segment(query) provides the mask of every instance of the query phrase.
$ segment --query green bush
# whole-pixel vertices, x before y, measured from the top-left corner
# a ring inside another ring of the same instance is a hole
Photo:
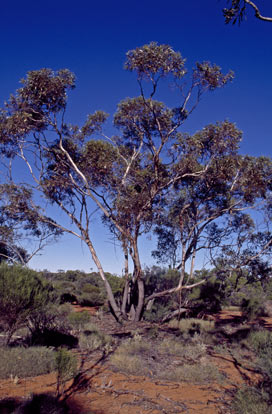
[[[28,327],[33,335],[40,335],[46,330],[59,330],[64,331],[68,330],[68,315],[72,312],[72,308],[69,304],[57,305],[50,302],[41,309],[36,310],[32,312],[28,319]]]
[[[100,288],[89,283],[87,283],[83,285],[82,290],[82,294],[78,297],[78,301],[81,306],[99,306],[103,305],[104,301],[105,301],[106,297],[103,293],[103,292]]]
[[[6,264],[1,264],[0,269],[0,324],[2,328],[7,334],[7,338],[6,343],[9,343],[15,330],[27,324],[27,322],[34,312],[42,311],[52,299],[52,286],[40,278],[36,272],[24,267],[16,266],[10,266]]]
[[[272,361],[271,357],[272,353],[272,333],[268,331],[260,330],[262,331],[254,331],[249,334],[247,341],[252,349],[254,350],[257,356],[257,359],[255,363],[256,366],[264,376],[266,380],[272,387]]]
[[[205,344],[201,343],[191,344],[185,344],[179,341],[171,339],[164,339],[159,346],[159,351],[165,355],[168,355],[182,358],[188,362],[195,363],[200,360],[201,357],[205,356],[207,348]]]
[[[188,334],[192,336],[196,334],[213,331],[214,327],[214,321],[210,321],[194,318],[185,318],[179,320],[175,319],[171,320],[168,325],[170,327],[179,329],[182,334]]]
[[[271,413],[271,406],[269,403],[269,397],[266,392],[257,388],[253,387],[245,387],[238,390],[232,402],[232,409],[235,414],[266,414]]]
[[[146,310],[144,313],[144,320],[148,321],[149,322],[158,322],[162,320],[164,316],[166,316],[170,309],[169,306],[161,304],[160,302],[155,302],[152,307],[151,310]]]
[[[101,350],[111,346],[111,345],[113,341],[111,336],[110,335],[106,335],[94,329],[93,331],[88,330],[81,334],[80,333],[79,342],[79,346],[82,351],[86,351],[91,352],[97,349]]]
[[[76,356],[71,353],[71,352],[61,348],[56,352],[55,361],[55,365],[57,373],[57,394],[60,395],[63,389],[65,382],[72,378],[76,375],[78,362]]]
[[[180,382],[180,381],[191,382],[197,384],[218,383],[222,383],[224,380],[224,376],[220,372],[217,367],[211,364],[203,363],[199,363],[197,364],[183,364],[175,369],[173,370],[166,370],[160,372],[160,377],[171,381],[175,381]]]
[[[12,376],[20,378],[25,377],[36,376],[44,374],[51,372],[55,369],[55,352],[49,348],[36,346],[38,347],[28,347],[30,348],[16,347],[8,348],[4,347],[0,348],[1,357],[0,372],[0,378],[8,378]]]
[[[71,325],[76,329],[79,331],[81,331],[84,327],[84,326],[90,322],[90,315],[87,311],[83,311],[81,312],[71,312],[68,316],[68,320]]]
[[[264,314],[263,299],[264,298],[256,296],[252,296],[248,298],[244,298],[242,301],[241,307],[243,315],[243,316],[246,320],[251,321]]]

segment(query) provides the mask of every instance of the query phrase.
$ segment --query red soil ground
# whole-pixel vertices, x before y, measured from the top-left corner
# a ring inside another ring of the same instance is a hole
[[[217,354],[212,355],[213,361],[227,377],[226,383],[220,384],[195,385],[186,382],[176,383],[144,377],[135,376],[112,372],[107,363],[93,366],[94,360],[100,359],[98,352],[92,361],[85,362],[85,372],[78,384],[74,384],[69,390],[71,383],[66,385],[67,391],[66,396],[71,414],[157,414],[161,413],[170,414],[186,413],[191,414],[220,414],[229,412],[226,401],[229,392],[249,379],[254,380],[254,374],[248,369],[240,367],[233,358]],[[6,398],[20,398],[29,397],[32,393],[56,392],[56,373],[52,373],[33,378],[20,379],[17,384],[10,380],[0,380],[0,400]],[[238,311],[222,311],[216,316],[217,320],[234,320],[242,316]],[[272,318],[263,318],[263,323],[268,329],[272,329]],[[93,313],[97,310],[86,308],[89,312]],[[74,307],[78,311],[83,308]]]

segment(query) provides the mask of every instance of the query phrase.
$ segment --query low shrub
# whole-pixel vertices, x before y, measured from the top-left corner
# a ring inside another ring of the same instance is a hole
[[[83,311],[81,312],[71,312],[68,316],[68,320],[72,327],[77,330],[80,331],[90,322],[90,313],[89,315],[88,311]]]
[[[110,347],[113,341],[112,337],[110,335],[106,335],[96,330],[91,331],[89,330],[79,335],[79,346],[82,351],[89,351],[87,352],[93,351],[97,349],[102,349],[108,347]]]
[[[252,321],[260,316],[262,316],[264,313],[263,299],[260,297],[256,296],[252,296],[248,298],[244,298],[241,305],[243,316],[247,321]]]
[[[255,363],[256,366],[261,372],[265,377],[265,378],[272,386],[272,362],[271,358],[272,352],[272,333],[266,330],[262,330],[258,331],[254,331],[250,333],[247,339],[247,342],[249,345],[255,352],[257,356],[257,359]]]
[[[53,298],[52,286],[42,279],[37,272],[17,265],[15,266],[10,266],[6,264],[1,264],[0,269],[0,324],[3,330],[7,333],[6,344],[8,345],[11,340],[12,336],[17,329],[26,325],[32,315],[36,312],[42,312],[43,310]]]
[[[168,325],[170,328],[174,328],[179,329],[181,333],[186,334],[194,335],[196,333],[209,332],[213,330],[214,328],[214,321],[209,321],[200,319],[192,318],[184,318],[186,319],[181,319],[179,320],[175,319],[170,321]]]
[[[34,343],[35,339],[43,336],[46,331],[59,331],[64,333],[69,331],[68,315],[73,311],[71,305],[67,304],[58,305],[49,303],[50,304],[45,305],[43,309],[38,311],[32,312],[28,320],[27,325],[31,333],[33,342]]]
[[[150,310],[146,310],[144,313],[144,320],[148,321],[149,322],[158,322],[164,319],[162,318],[167,315],[169,312],[169,306],[163,305],[165,304],[160,304],[159,302],[155,302]]]
[[[217,367],[211,364],[204,363],[200,364],[193,364],[195,365],[188,364],[184,364],[180,366],[173,370],[166,370],[159,373],[160,377],[167,380],[181,382],[179,381],[191,382],[197,384],[218,383],[222,383],[224,380],[224,376],[220,372]]]
[[[233,399],[232,404],[232,411],[236,414],[267,414],[271,412],[271,406],[269,403],[269,398],[268,394],[264,391],[260,389],[253,387],[244,387],[239,389]]]
[[[12,376],[14,377],[17,376],[18,378],[42,375],[51,372],[55,369],[55,352],[49,348],[36,346],[38,347],[33,347],[25,348],[21,347],[5,348],[7,347],[0,348],[1,357],[0,372],[0,378],[8,378]]]
[[[266,330],[259,330],[250,332],[248,337],[247,340],[250,345],[257,354],[259,356],[263,356],[265,352],[266,353],[271,354],[272,352],[272,333]]]
[[[124,350],[117,350],[117,352],[115,352],[111,358],[111,362],[115,368],[119,371],[129,374],[134,375],[148,375],[149,371],[146,365],[140,356],[141,355],[127,355],[122,351]]]
[[[197,362],[198,360],[206,354],[206,345],[202,343],[190,344],[185,344],[175,340],[168,339],[164,339],[158,347],[159,351],[165,354],[172,356],[180,357],[186,361],[190,361],[193,363]]]
[[[119,346],[116,351],[111,358],[111,362],[117,369],[121,371],[129,374],[140,375],[148,375],[149,370],[143,358],[144,355],[148,355],[153,349],[152,344],[149,342],[143,340],[137,333],[133,338],[129,339]]]
[[[60,395],[63,389],[65,382],[72,378],[76,375],[77,371],[78,362],[76,356],[71,353],[71,352],[61,348],[56,352],[55,357],[55,365],[57,373],[57,394]]]
[[[105,301],[106,297],[104,293],[100,288],[89,283],[85,283],[82,288],[82,292],[80,296],[78,296],[78,303],[82,306],[99,306],[103,305],[104,301]]]

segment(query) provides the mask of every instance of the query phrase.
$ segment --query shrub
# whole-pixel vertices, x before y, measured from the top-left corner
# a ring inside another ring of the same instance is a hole
[[[117,351],[111,358],[111,362],[114,366],[115,367],[122,372],[133,375],[147,375],[149,371],[147,367],[144,362],[139,355],[126,355],[122,352]]]
[[[241,305],[243,316],[246,320],[251,321],[264,314],[263,299],[260,297],[256,296],[252,296],[248,298],[244,298]]]
[[[19,347],[14,347],[12,348],[0,348],[1,355],[0,374],[0,378],[8,378],[12,375],[13,377],[17,376],[19,378],[23,377],[36,376],[44,374],[51,372],[55,369],[55,352],[49,348],[43,347],[31,347],[27,348]]]
[[[82,289],[82,293],[78,298],[79,304],[82,306],[99,306],[103,305],[104,301],[105,301],[106,297],[103,293],[103,292],[100,288],[89,283],[87,283],[83,285]]]
[[[249,334],[248,338],[248,342],[253,349],[257,354],[257,355],[261,357],[265,354],[271,354],[272,352],[272,333],[266,330],[261,330],[257,331],[253,331]]]
[[[10,266],[6,264],[1,264],[0,269],[0,324],[1,326],[7,334],[7,344],[9,343],[15,330],[25,325],[30,317],[34,312],[41,311],[52,300],[52,286],[40,278],[37,273],[29,269],[18,266]]]
[[[61,348],[56,352],[55,361],[55,365],[57,373],[57,394],[60,395],[63,389],[65,382],[75,376],[77,372],[77,367],[78,363],[76,358],[71,352]]]
[[[261,372],[265,377],[268,382],[272,385],[272,362],[271,358],[272,352],[272,333],[268,331],[264,331],[254,331],[250,333],[247,341],[257,355],[256,366]]]
[[[232,408],[234,413],[239,414],[268,414],[271,410],[271,405],[269,405],[269,396],[265,392],[254,387],[245,387],[238,390],[232,402]]]
[[[195,364],[194,365],[188,364],[184,364],[171,371],[170,370],[160,372],[160,377],[172,381],[178,381],[176,382],[182,381],[191,382],[197,384],[215,383],[219,383],[223,381],[224,377],[219,371],[217,367],[211,364]]]
[[[150,310],[146,310],[144,313],[144,320],[151,322],[158,322],[162,320],[164,316],[165,316],[169,313],[170,307],[166,305],[164,305],[158,302],[155,302]]]
[[[164,339],[159,346],[159,350],[163,353],[168,355],[181,357],[182,358],[193,363],[197,362],[200,358],[206,354],[206,348],[205,344],[201,343],[191,344],[185,344],[175,340]]]
[[[86,325],[86,324],[90,322],[90,314],[86,311],[82,311],[84,312],[71,312],[68,316],[68,320],[71,325],[76,329],[79,331],[81,331]]]
[[[33,339],[39,337],[43,335],[45,331],[55,330],[59,330],[63,332],[68,330],[68,315],[72,312],[72,308],[69,304],[58,305],[50,303],[43,308],[32,312],[28,319],[27,325],[31,332]]]
[[[130,374],[139,375],[147,375],[149,371],[148,368],[143,359],[143,354],[149,354],[153,348],[151,343],[143,340],[137,333],[134,337],[126,341],[118,347],[116,351],[113,355],[111,359],[111,363],[119,370],[126,373]]]
[[[179,329],[181,333],[186,334],[194,335],[195,333],[208,332],[212,331],[214,328],[214,321],[209,321],[200,319],[192,318],[187,318],[179,320],[175,319],[169,322],[168,326],[172,328],[176,328]]]
[[[80,334],[79,341],[79,346],[82,351],[86,351],[90,352],[96,350],[96,349],[100,349],[100,350],[104,348],[110,347],[113,341],[111,336],[110,335],[106,335],[96,330],[92,331],[86,331],[82,334]]]

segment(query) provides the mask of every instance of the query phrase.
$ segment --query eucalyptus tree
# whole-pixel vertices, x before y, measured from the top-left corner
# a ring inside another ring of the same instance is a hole
[[[180,129],[190,114],[196,107],[203,94],[224,86],[233,78],[232,72],[224,75],[219,67],[208,62],[197,63],[189,74],[185,67],[185,60],[169,46],[152,43],[128,52],[125,66],[127,70],[136,72],[141,96],[126,99],[119,104],[113,121],[118,133],[114,136],[106,136],[103,127],[108,115],[100,110],[88,116],[84,126],[69,125],[65,119],[68,91],[75,87],[75,76],[67,70],[61,70],[55,73],[49,69],[29,72],[21,87],[0,112],[0,135],[2,156],[7,158],[11,166],[19,160],[27,167],[29,175],[27,182],[36,198],[41,194],[40,203],[46,201],[56,206],[69,217],[70,224],[66,225],[55,216],[55,221],[47,217],[41,208],[34,207],[35,213],[41,222],[73,235],[86,243],[105,286],[111,307],[118,321],[125,316],[125,306],[118,307],[100,261],[95,249],[90,217],[94,205],[99,208],[104,218],[120,239],[126,255],[130,254],[134,265],[133,282],[139,288],[134,319],[139,321],[144,307],[144,285],[141,259],[138,244],[139,238],[142,234],[151,230],[153,225],[162,214],[167,203],[167,199],[174,190],[183,188],[189,198],[192,186],[201,186],[201,182],[209,180],[224,169],[224,164],[216,171],[217,166],[221,159],[231,163],[232,152],[236,150],[239,133],[233,125],[227,122],[208,127],[202,132],[191,137],[181,133]],[[167,79],[178,94],[179,105],[170,107],[154,98]],[[10,175],[10,181],[21,183],[15,168]],[[239,176],[238,169],[228,180],[235,186]],[[216,182],[211,181],[211,193],[216,194]],[[96,138],[97,134],[101,135],[100,139]]]
[[[169,252],[160,248],[170,243],[175,258],[176,268],[180,270],[180,277],[179,284],[170,290],[151,294],[146,300],[189,288],[193,285],[196,256],[201,255],[202,262],[205,258],[206,266],[213,266],[219,277],[230,277],[234,271],[244,275],[245,267],[249,275],[257,277],[264,277],[271,273],[271,250],[272,246],[271,209],[272,162],[270,158],[242,156],[238,152],[241,134],[231,123],[225,122],[220,124],[208,126],[194,136],[187,139],[195,140],[201,151],[205,148],[203,155],[210,162],[207,170],[200,180],[191,179],[179,182],[173,192],[169,194],[168,205],[163,214],[159,219],[155,231],[158,237],[158,247],[152,254],[160,261],[169,261]],[[187,281],[185,270],[187,265]]]
[[[230,23],[234,24],[238,21],[239,25],[246,16],[247,10],[248,9],[250,8],[254,10],[255,16],[256,18],[261,20],[263,21],[272,22],[272,17],[268,16],[264,16],[261,12],[259,7],[258,2],[253,1],[249,0],[227,0],[229,7],[223,9],[223,12],[225,19],[226,24]]]

